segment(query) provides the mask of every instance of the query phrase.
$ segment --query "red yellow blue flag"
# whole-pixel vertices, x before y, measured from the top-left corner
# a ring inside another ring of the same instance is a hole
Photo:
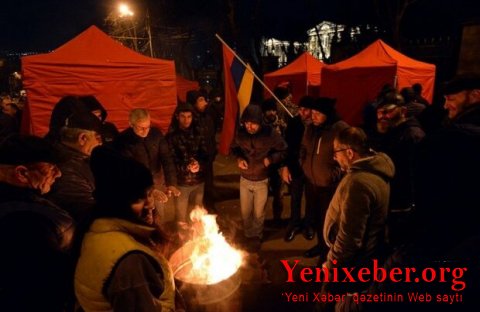
[[[225,155],[229,155],[230,145],[234,138],[237,122],[243,111],[250,102],[253,87],[254,77],[253,73],[249,65],[246,67],[241,63],[227,45],[223,44],[223,65],[225,82],[225,108],[223,126],[220,137],[219,152]]]

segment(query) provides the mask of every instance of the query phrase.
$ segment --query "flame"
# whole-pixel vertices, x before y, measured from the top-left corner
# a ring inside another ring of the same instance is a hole
[[[190,279],[203,284],[215,284],[228,278],[236,272],[242,263],[242,255],[241,251],[235,249],[226,242],[225,238],[220,232],[216,220],[216,215],[208,214],[204,208],[197,206],[192,211],[190,215],[193,225],[194,233],[193,240],[194,246],[190,259],[192,266],[190,273],[188,274]]]

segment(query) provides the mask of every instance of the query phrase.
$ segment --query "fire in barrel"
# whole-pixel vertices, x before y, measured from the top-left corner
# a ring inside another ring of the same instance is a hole
[[[184,298],[188,301],[194,300],[196,304],[213,304],[227,299],[237,290],[241,282],[240,275],[238,271],[242,263],[242,251],[236,249],[229,245],[225,238],[220,232],[216,220],[216,215],[207,214],[206,210],[197,206],[190,215],[192,221],[193,237],[190,241],[174,252],[170,259],[175,278],[181,285],[180,289],[185,297],[195,297],[193,298]]]

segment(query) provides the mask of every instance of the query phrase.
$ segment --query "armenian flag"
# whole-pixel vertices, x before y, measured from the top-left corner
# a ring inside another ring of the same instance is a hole
[[[223,47],[223,60],[225,84],[225,108],[223,126],[220,138],[219,148],[219,152],[225,155],[228,155],[230,150],[230,145],[233,140],[237,123],[243,111],[250,102],[253,87],[254,75],[249,65],[246,67],[240,62],[229,47],[222,43]]]

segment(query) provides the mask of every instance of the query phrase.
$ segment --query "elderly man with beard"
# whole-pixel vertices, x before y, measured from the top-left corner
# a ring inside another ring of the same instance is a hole
[[[377,133],[376,144],[372,144],[376,151],[387,153],[395,165],[397,173],[391,182],[389,228],[389,240],[392,245],[396,246],[407,241],[412,234],[410,221],[409,218],[415,209],[416,187],[415,183],[416,157],[418,145],[425,136],[425,134],[419,122],[413,117],[407,117],[407,107],[403,97],[396,92],[392,92],[385,95],[377,107]]]
[[[154,199],[154,184],[151,172],[145,167],[133,159],[123,157],[117,152],[101,146],[92,153],[91,165],[95,180],[96,215],[83,239],[80,255],[75,274],[75,293],[83,311],[174,311],[180,307],[170,266],[162,251],[166,238],[156,222]]]
[[[12,135],[0,143],[0,246],[2,253],[0,260],[0,311],[65,311],[66,305],[73,297],[71,291],[73,262],[69,255],[75,228],[73,220],[68,213],[43,197],[48,192],[55,180],[62,175],[57,165],[60,159],[51,145],[44,139],[32,136]]]

